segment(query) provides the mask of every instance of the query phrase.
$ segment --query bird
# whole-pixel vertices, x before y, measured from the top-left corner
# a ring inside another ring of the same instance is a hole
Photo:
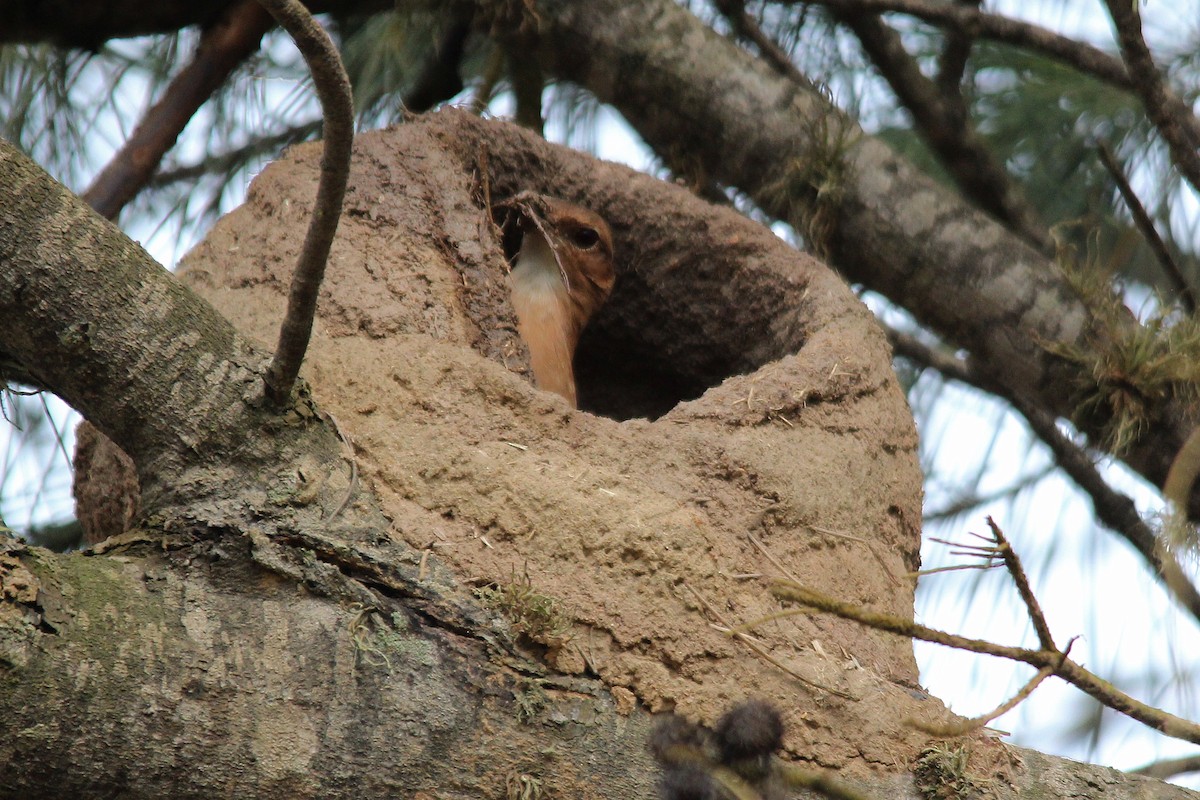
[[[575,409],[578,404],[573,359],[578,339],[589,321],[610,296],[615,280],[612,233],[604,218],[589,209],[550,196],[524,191],[496,205],[501,215],[502,245],[510,267],[508,279],[519,334],[529,351],[536,387],[560,395]]]

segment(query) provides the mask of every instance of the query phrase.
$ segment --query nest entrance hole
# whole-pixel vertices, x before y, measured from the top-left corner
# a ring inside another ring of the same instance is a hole
[[[804,343],[803,312],[790,291],[774,291],[769,281],[752,288],[728,276],[714,276],[710,265],[697,265],[697,269],[671,269],[666,279],[646,280],[643,275],[627,273],[619,277],[612,297],[584,331],[574,358],[580,409],[618,420],[661,417],[681,402],[696,399],[708,389],[733,376],[751,373],[768,363],[798,350]],[[768,277],[760,273],[752,284]]]

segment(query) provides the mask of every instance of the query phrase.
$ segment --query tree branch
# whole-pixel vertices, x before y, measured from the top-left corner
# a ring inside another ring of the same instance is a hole
[[[423,65],[412,86],[402,99],[404,107],[413,112],[423,112],[431,109],[439,103],[449,99],[463,90],[464,86],[459,71],[471,29],[472,19],[468,16],[453,22],[436,45]]]
[[[198,109],[225,83],[231,73],[250,55],[258,49],[262,37],[272,24],[271,18],[255,0],[244,0],[223,13],[214,25],[205,29],[190,63],[172,79],[159,101],[150,108],[121,149],[92,183],[82,198],[107,219],[115,219],[121,210],[146,185],[167,152]]]
[[[256,157],[277,153],[284,146],[309,139],[320,131],[322,124],[320,120],[313,120],[292,126],[280,132],[263,136],[234,149],[206,157],[195,163],[160,172],[151,177],[147,183],[148,187],[153,189],[162,188],[176,183],[193,181],[205,175],[226,174],[245,165],[248,161]]]
[[[842,601],[788,579],[774,579],[771,592],[781,600],[794,602],[844,619],[853,620],[874,629],[967,651],[1004,658],[1025,663],[1040,670],[1049,669],[1053,674],[1091,696],[1106,706],[1166,735],[1200,744],[1200,725],[1144,703],[1118,690],[1111,684],[1068,658],[1066,652],[1050,647],[1032,649],[1000,645],[993,642],[946,633],[887,613],[875,611]]]
[[[1098,151],[1101,161],[1113,179],[1137,227],[1174,288],[1182,304],[1189,314],[1196,313],[1197,301],[1194,292],[1162,238],[1158,233],[1152,220],[1131,186],[1110,147],[1104,142],[1099,142]]]
[[[770,37],[764,32],[753,17],[745,11],[745,0],[716,0],[714,4],[718,10],[729,22],[735,35],[748,41],[755,45],[763,59],[782,75],[798,83],[812,87],[811,83],[796,67],[787,53]]]
[[[1133,0],[1104,0],[1117,32],[1117,37],[1127,69],[1132,78],[1132,88],[1141,100],[1148,116],[1168,145],[1173,162],[1196,192],[1200,190],[1200,126],[1190,108],[1169,88],[1155,63],[1143,38],[1138,3]]]
[[[912,116],[918,130],[965,196],[1040,250],[1047,251],[1051,246],[1048,234],[1001,164],[997,162],[988,146],[973,128],[957,91],[950,97],[934,82],[924,76],[915,60],[905,50],[899,36],[876,15],[856,12],[835,11],[835,16],[855,33],[867,54]]]
[[[962,5],[924,0],[804,0],[836,11],[885,13],[898,12],[913,16],[935,25],[959,30],[976,37],[1005,43],[1048,56],[1125,90],[1133,91],[1133,81],[1122,62],[1098,49],[1040,27]],[[787,0],[792,4],[800,0]]]
[[[946,31],[943,49],[939,57],[936,83],[943,98],[949,103],[954,98],[964,116],[967,110],[962,102],[962,82],[974,43],[974,35],[959,28]],[[982,0],[957,0],[958,4],[978,10]]]
[[[1157,535],[1141,518],[1132,499],[1108,485],[1084,449],[1073,442],[1059,430],[1054,416],[1016,396],[1009,396],[982,380],[967,363],[932,349],[907,334],[890,331],[889,337],[896,353],[937,370],[945,376],[983,390],[999,394],[1024,416],[1031,429],[1050,449],[1058,465],[1092,500],[1096,515],[1100,522],[1126,540],[1143,558],[1178,605],[1200,622],[1200,593],[1184,572],[1173,555],[1159,547]]]
[[[509,71],[509,76],[516,103],[515,119],[518,124],[535,132],[539,135],[543,135],[544,123],[542,108],[543,91],[545,82],[541,67],[533,53],[530,42],[517,39],[504,42]]]
[[[1144,775],[1164,781],[1181,774],[1200,771],[1200,755],[1192,755],[1183,757],[1152,762],[1141,767],[1130,771],[1134,774]]]
[[[285,318],[282,324],[274,358],[265,376],[268,395],[276,405],[284,405],[289,399],[309,342],[318,295],[332,241],[337,229],[349,174],[353,129],[353,106],[348,78],[338,53],[330,39],[298,0],[260,0],[293,39],[309,66],[324,114],[324,149],[316,201],[302,252],[294,272]]]
[[[0,215],[0,269],[8,278],[0,283],[0,337],[6,354],[31,371],[39,384],[55,392],[134,458],[142,475],[144,492],[171,491],[169,476],[217,451],[231,453],[242,450],[244,437],[230,432],[262,402],[262,386],[258,378],[266,359],[236,333],[231,324],[159,266],[141,249],[8,143],[0,140],[0,191],[6,199]]]

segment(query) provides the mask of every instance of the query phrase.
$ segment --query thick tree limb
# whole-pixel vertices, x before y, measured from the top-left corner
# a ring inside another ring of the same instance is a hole
[[[331,428],[318,423],[308,401],[298,403],[284,419],[266,405],[262,380],[268,357],[236,332],[228,321],[153,260],[144,251],[9,144],[0,140],[0,192],[5,198],[0,215],[0,323],[4,356],[17,362],[37,384],[56,393],[126,452],[136,463],[144,510],[170,526],[184,520],[224,520],[260,503],[269,486],[259,481],[228,485],[228,464],[255,464],[278,477],[274,491],[286,494],[302,482],[293,465],[302,458],[315,459],[333,473],[339,466],[339,444]],[[342,497],[346,488],[335,480],[320,482],[310,504],[316,509],[327,495]],[[204,504],[216,496],[238,498],[221,507]]]
[[[252,376],[263,368],[263,356],[248,345],[220,315],[181,284],[142,250],[9,144],[0,140],[0,188],[6,200],[0,211],[0,265],[7,278],[0,283],[0,335],[5,351],[142,463],[165,457],[174,462],[208,446],[227,448],[234,443],[221,440],[229,428],[222,418],[235,418],[262,401],[261,385]]]
[[[504,797],[505,781],[525,770],[557,786],[572,780],[605,786],[614,796],[647,797],[655,773],[643,748],[650,715],[618,716],[607,688],[597,679],[559,679],[519,655],[499,657],[489,615],[473,617],[469,595],[449,584],[444,573],[418,580],[415,560],[398,547],[358,548],[274,531],[125,541],[119,559],[77,554],[55,556],[0,538],[0,586],[10,590],[14,574],[33,590],[27,601],[0,593],[0,620],[22,623],[0,628],[1,765],[0,799],[104,798],[116,791],[128,798],[206,798],[230,790],[260,798]],[[544,710],[536,721],[518,722],[521,693],[536,694]],[[430,611],[412,591],[435,600],[438,612]],[[556,751],[552,759],[537,756],[548,746]]]
[[[227,10],[216,23],[204,31],[191,62],[173,78],[160,99],[147,112],[130,137],[83,195],[84,200],[106,218],[115,219],[123,207],[145,186],[167,152],[195,113],[212,94],[223,86],[233,71],[250,55],[258,49],[261,38],[272,25],[271,16],[254,0],[244,0]]]

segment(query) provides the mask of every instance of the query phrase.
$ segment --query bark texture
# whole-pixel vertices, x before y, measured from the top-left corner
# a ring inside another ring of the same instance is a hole
[[[379,797],[504,798],[507,786],[526,774],[552,785],[604,786],[604,791],[574,796],[645,797],[652,770],[643,749],[647,717],[619,718],[611,696],[597,682],[547,678],[543,669],[508,653],[508,669],[494,665],[506,651],[489,643],[489,620],[420,610],[397,596],[404,583],[386,578],[347,580],[335,569],[338,559],[312,541],[283,544],[268,537],[221,536],[128,542],[117,557],[75,555],[60,557],[0,543],[0,674],[4,711],[0,797],[171,797],[350,798]],[[415,574],[418,555],[373,552],[386,569]],[[543,714],[536,723],[522,720],[523,708],[514,698],[535,697]],[[453,592],[444,580],[425,579],[425,591]],[[19,579],[29,590],[13,599]]]
[[[127,238],[10,145],[0,141],[0,183],[7,199],[0,213],[0,261],[7,279],[0,283],[0,351],[42,385],[53,390],[129,454],[138,467],[145,506],[161,514],[191,514],[197,501],[213,491],[228,499],[227,471],[232,464],[273,462],[283,451],[337,453],[337,445],[330,430],[321,430],[303,399],[283,419],[264,407],[262,373],[266,355],[237,333],[230,323]]]
[[[534,663],[510,660],[507,671],[494,668],[497,647],[449,620],[414,612],[377,581],[373,610],[324,597],[339,573],[310,570],[307,589],[268,555],[275,547],[268,540],[216,539],[127,542],[120,557],[75,555],[61,558],[0,539],[0,765],[0,798],[208,798],[222,796],[269,798],[511,798],[524,786],[578,798],[652,798],[653,769],[643,747],[651,720],[639,712],[622,717],[619,704],[597,681],[548,677]],[[1007,783],[997,784],[994,797],[1071,797],[1084,799],[1190,800],[1198,795],[1145,778],[1014,749],[1004,754]],[[853,782],[871,797],[913,800],[922,797],[904,771],[863,776]],[[521,722],[516,697],[537,696],[540,708],[535,718]]]

